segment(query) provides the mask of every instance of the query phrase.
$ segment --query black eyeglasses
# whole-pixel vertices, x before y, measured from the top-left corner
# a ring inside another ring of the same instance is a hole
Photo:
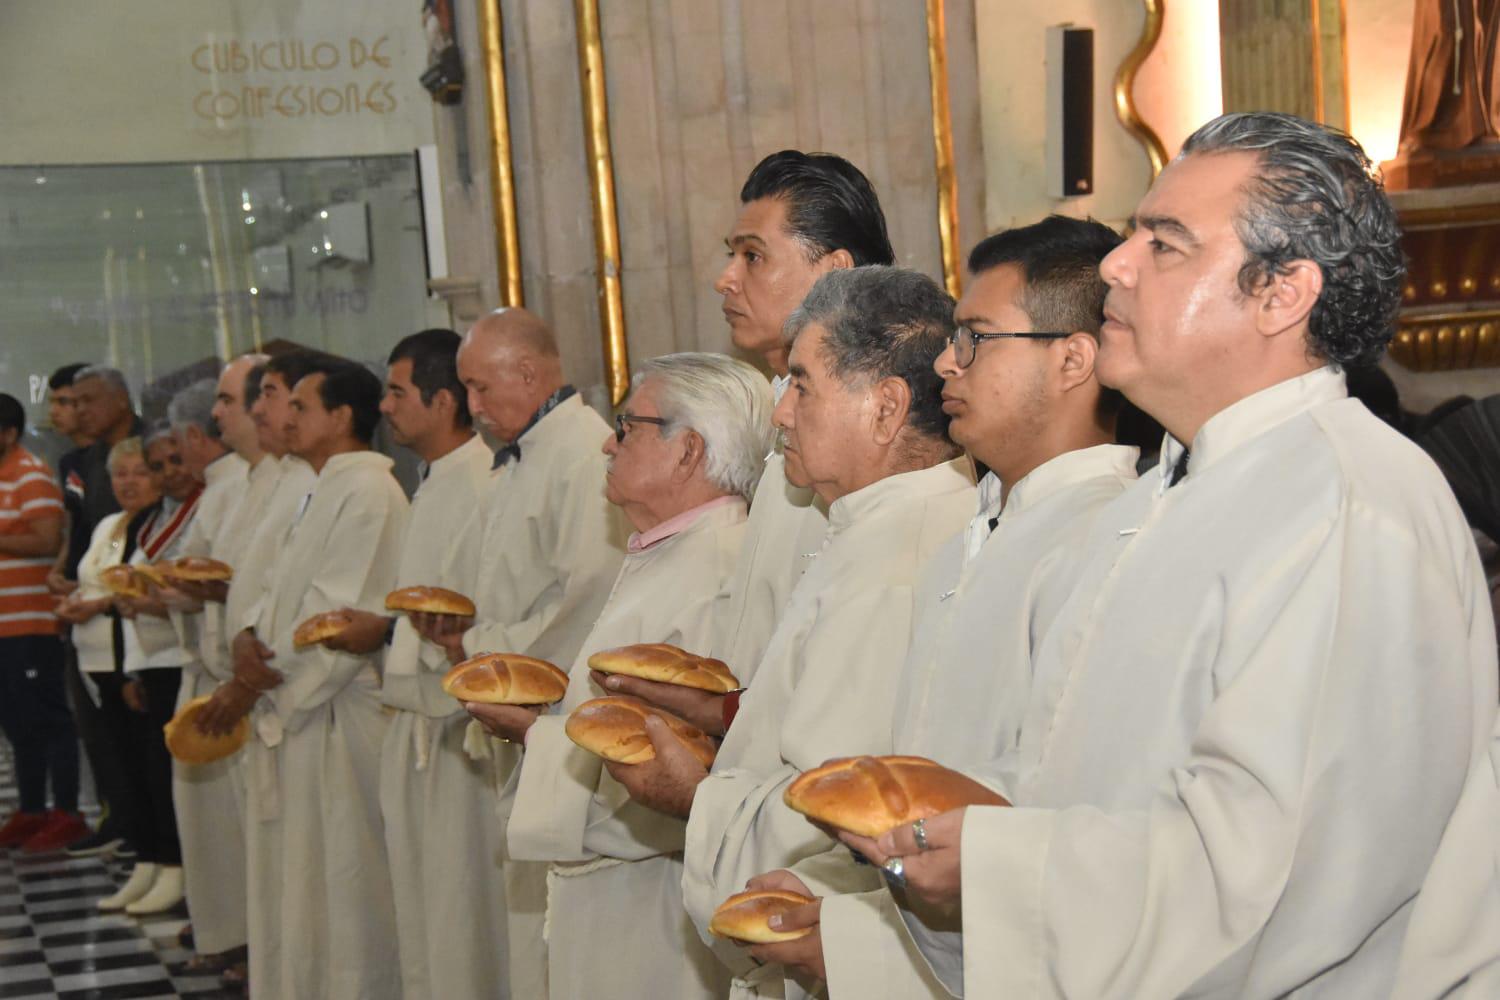
[[[652,424],[664,427],[668,425],[668,421],[662,418],[635,415],[622,413],[615,416],[615,436],[617,443],[623,443],[627,432],[627,423],[639,423]]]
[[[998,339],[1059,339],[1068,337],[1070,333],[1060,332],[1019,332],[977,333],[966,326],[958,326],[950,336],[949,343],[954,349],[956,363],[960,369],[965,369],[972,365],[976,357],[978,343],[985,340]]]

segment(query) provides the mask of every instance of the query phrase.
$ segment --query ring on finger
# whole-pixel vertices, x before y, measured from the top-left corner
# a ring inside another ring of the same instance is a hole
[[[918,850],[924,852],[930,849],[929,841],[925,829],[925,818],[919,818],[913,822],[911,826],[914,840]]]

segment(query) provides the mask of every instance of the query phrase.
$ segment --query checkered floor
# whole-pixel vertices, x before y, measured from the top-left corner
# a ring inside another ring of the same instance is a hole
[[[142,919],[98,912],[95,901],[114,892],[128,875],[128,865],[96,858],[74,859],[62,853],[31,855],[0,848],[0,998],[60,997],[72,1000],[87,998],[205,998],[239,996],[221,991],[216,976],[187,978],[170,976],[166,966],[189,958],[175,940],[185,921],[181,915]],[[0,739],[0,821],[9,816],[17,805],[11,748]]]

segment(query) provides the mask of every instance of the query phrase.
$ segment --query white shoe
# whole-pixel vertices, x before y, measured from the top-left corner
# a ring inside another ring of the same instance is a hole
[[[97,906],[99,910],[106,912],[119,911],[147,894],[155,881],[157,873],[157,864],[141,862],[135,865],[126,883],[114,894],[98,901]]]
[[[156,877],[148,892],[138,899],[125,907],[125,913],[136,916],[159,913],[172,909],[184,899],[182,866],[162,866],[158,867]]]

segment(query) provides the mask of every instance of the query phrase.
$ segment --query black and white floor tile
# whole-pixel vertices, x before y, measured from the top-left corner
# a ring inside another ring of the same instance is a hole
[[[182,914],[143,919],[98,912],[96,901],[113,893],[129,874],[129,864],[97,858],[74,859],[60,852],[36,855],[0,848],[0,999],[56,997],[73,1000],[117,998],[215,998],[242,995],[221,990],[217,977],[172,977],[167,968],[190,957],[178,944],[177,935],[186,922]],[[16,808],[16,792],[10,748],[0,740],[0,822]]]

